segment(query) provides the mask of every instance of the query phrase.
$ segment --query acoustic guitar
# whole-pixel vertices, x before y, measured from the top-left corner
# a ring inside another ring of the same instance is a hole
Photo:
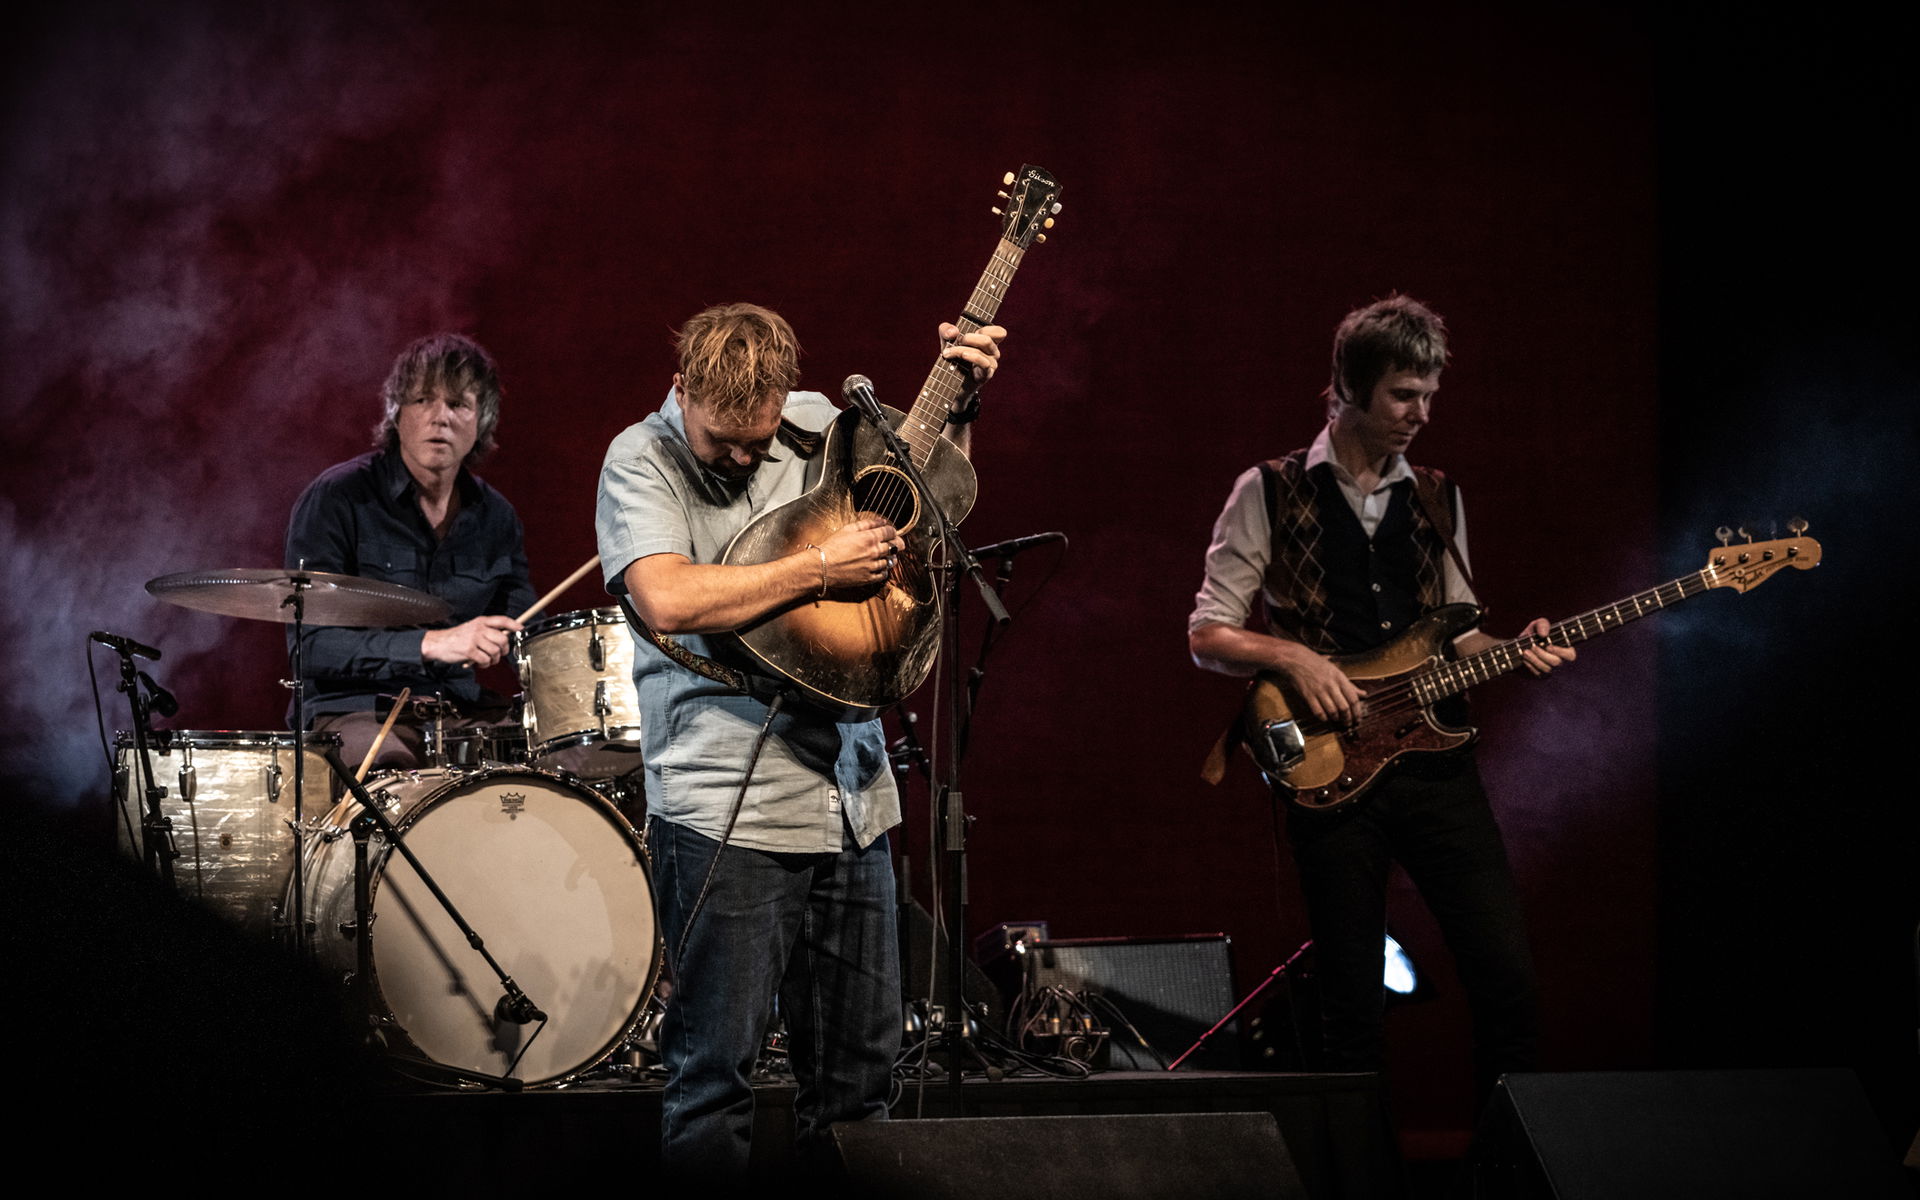
[[[766,562],[798,552],[862,514],[878,514],[896,527],[906,543],[888,577],[876,584],[799,601],[727,636],[750,670],[790,685],[802,698],[842,720],[869,719],[913,690],[926,678],[938,653],[940,590],[935,567],[934,522],[926,513],[937,503],[956,525],[968,514],[977,495],[977,479],[969,459],[943,433],[950,404],[963,392],[965,366],[937,360],[908,413],[882,407],[929,488],[922,496],[875,430],[852,408],[842,411],[823,432],[821,477],[805,494],[758,517],[732,539],[720,561],[734,565]],[[1001,238],[956,323],[963,335],[992,324],[1025,251],[1055,223],[1061,188],[1047,171],[1030,164],[1004,178]]]
[[[1434,715],[1436,703],[1517,669],[1527,647],[1547,644],[1570,647],[1718,587],[1747,592],[1783,568],[1810,569],[1821,561],[1820,543],[1803,535],[1807,523],[1796,519],[1788,525],[1796,537],[1728,545],[1729,531],[1721,530],[1723,544],[1699,571],[1552,625],[1544,635],[1517,637],[1460,660],[1453,657],[1453,639],[1476,624],[1478,609],[1468,604],[1445,605],[1428,613],[1386,644],[1363,653],[1333,657],[1332,662],[1366,694],[1360,719],[1350,727],[1317,720],[1308,706],[1277,673],[1261,673],[1250,686],[1236,733],[1263,773],[1301,807],[1324,810],[1358,801],[1405,756],[1459,749],[1478,737],[1475,728],[1449,726]]]

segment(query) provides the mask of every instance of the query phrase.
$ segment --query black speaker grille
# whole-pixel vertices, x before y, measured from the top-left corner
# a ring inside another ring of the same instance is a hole
[[[1217,934],[1163,939],[1073,939],[1037,943],[1033,948],[1031,986],[1100,994],[1120,1010],[1165,1061],[1175,1059],[1233,1007],[1230,938]],[[1184,1066],[1229,1069],[1240,1067],[1237,1021],[1223,1029]],[[1118,1069],[1159,1070],[1164,1064],[1139,1047],[1122,1027],[1114,1027],[1110,1041],[1112,1065]]]

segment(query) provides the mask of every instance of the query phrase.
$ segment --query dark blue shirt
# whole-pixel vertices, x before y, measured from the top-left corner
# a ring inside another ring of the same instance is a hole
[[[533,604],[522,525],[512,506],[497,491],[462,468],[456,482],[460,506],[444,539],[437,536],[420,509],[416,486],[397,449],[372,452],[328,469],[306,488],[294,507],[286,542],[286,566],[392,582],[443,598],[451,605],[450,618],[439,627],[450,627],[484,614],[515,615]],[[305,672],[310,684],[306,711],[310,719],[321,714],[373,710],[376,696],[411,687],[415,696],[438,695],[471,705],[483,696],[473,669],[423,661],[419,652],[425,626],[383,629],[333,627],[308,629],[303,650]]]

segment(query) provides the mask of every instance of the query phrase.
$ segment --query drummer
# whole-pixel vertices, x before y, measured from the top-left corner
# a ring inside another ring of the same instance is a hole
[[[449,602],[451,613],[445,628],[308,628],[303,649],[311,729],[340,733],[342,758],[350,768],[359,763],[376,737],[394,694],[405,688],[443,702],[442,730],[503,722],[509,717],[507,698],[480,685],[475,673],[506,658],[510,634],[522,627],[510,614],[523,612],[534,602],[521,522],[510,503],[469,469],[494,448],[502,393],[494,360],[479,344],[459,334],[441,333],[416,341],[400,354],[382,388],[383,416],[375,431],[373,451],[327,469],[308,486],[294,506],[286,541],[287,567],[366,577],[428,592]],[[427,740],[434,723],[417,709],[401,715],[374,762],[376,769],[427,766]]]

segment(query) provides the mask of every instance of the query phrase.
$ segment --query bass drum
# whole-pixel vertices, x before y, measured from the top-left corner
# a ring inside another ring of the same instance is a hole
[[[409,864],[377,831],[369,847],[374,1016],[395,1049],[408,1049],[452,1069],[516,1077],[533,1086],[563,1084],[612,1054],[639,1020],[658,971],[660,952],[647,868],[635,831],[604,799],[560,775],[526,769],[502,768],[476,771],[431,770],[375,776],[367,788],[438,885],[548,1022],[522,1025],[495,1019],[501,985]],[[322,964],[349,976],[355,969],[354,843],[347,829],[362,807],[351,795],[337,806],[311,845],[307,887],[314,946]]]
[[[149,741],[149,755],[155,784],[167,790],[159,809],[171,822],[174,843],[180,855],[173,865],[180,893],[198,900],[232,923],[264,938],[275,930],[280,904],[292,874],[293,850],[295,735],[288,732],[162,730]],[[145,791],[133,733],[118,731],[114,782],[116,841],[123,851],[139,860]],[[341,744],[338,733],[309,733],[304,741],[302,817],[310,822],[324,816],[338,801],[342,791],[323,755]]]

